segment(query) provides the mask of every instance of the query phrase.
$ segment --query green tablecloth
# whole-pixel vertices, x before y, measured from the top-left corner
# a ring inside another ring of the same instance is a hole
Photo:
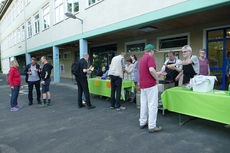
[[[230,124],[230,96],[229,96],[227,91],[222,91],[214,90],[214,92],[202,93],[193,92],[192,90],[187,89],[184,87],[174,87],[176,88],[172,88],[165,90],[161,97],[162,97],[162,100],[164,109],[168,109],[170,111],[188,115],[201,118],[218,122],[223,123]]]
[[[89,91],[90,93],[103,96],[108,97],[112,96],[111,95],[111,84],[110,80],[105,80],[94,78],[90,78],[88,81]],[[128,81],[124,80],[122,83],[121,95],[121,99],[125,100],[125,90],[123,89],[127,89],[133,92],[134,92],[134,89],[135,85],[133,81]]]

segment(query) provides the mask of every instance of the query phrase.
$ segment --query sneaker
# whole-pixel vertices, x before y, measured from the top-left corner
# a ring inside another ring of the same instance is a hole
[[[149,125],[147,124],[143,124],[145,125],[140,125],[140,129],[143,129]]]
[[[115,109],[115,107],[111,106],[110,105],[110,109]]]
[[[116,108],[117,111],[124,110],[127,108],[123,106],[119,106],[121,107]]]
[[[17,105],[16,107],[19,109],[20,109],[24,106]]]
[[[43,103],[42,102],[41,107],[47,107],[48,106],[46,102],[45,104]]]
[[[86,106],[83,104],[79,106],[78,107],[78,108],[82,108]]]
[[[157,132],[162,130],[162,127],[161,126],[157,127],[157,125],[155,128],[149,129],[149,133],[152,133]]]
[[[82,104],[86,104],[86,101],[82,100]]]
[[[18,111],[20,109],[16,107],[13,107],[9,110],[12,111]]]
[[[51,106],[51,102],[50,104],[48,101],[47,106]]]
[[[97,107],[93,105],[92,105],[87,107],[89,108],[87,109],[93,109]]]

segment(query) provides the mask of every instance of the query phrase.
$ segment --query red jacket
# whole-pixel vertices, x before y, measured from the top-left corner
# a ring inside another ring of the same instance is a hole
[[[13,67],[11,67],[9,73],[9,81],[10,87],[15,86],[15,85],[20,86],[21,84],[20,74],[17,68]]]

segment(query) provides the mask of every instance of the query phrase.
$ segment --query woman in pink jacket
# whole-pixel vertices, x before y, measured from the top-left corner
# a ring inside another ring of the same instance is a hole
[[[11,89],[11,97],[10,101],[11,107],[11,111],[17,111],[21,108],[23,107],[21,106],[19,106],[17,101],[20,87],[21,83],[20,74],[18,70],[19,65],[17,61],[16,60],[12,60],[14,61],[11,61],[10,66],[9,76],[8,80],[9,78],[9,82]]]

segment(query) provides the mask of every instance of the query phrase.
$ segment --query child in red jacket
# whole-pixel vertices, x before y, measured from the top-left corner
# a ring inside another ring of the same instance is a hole
[[[21,108],[23,107],[21,106],[19,106],[17,101],[20,87],[21,83],[20,74],[18,70],[19,65],[17,61],[16,60],[12,60],[14,61],[11,61],[10,65],[9,78],[9,82],[11,89],[11,98],[10,102],[11,106],[11,111],[17,111]]]

